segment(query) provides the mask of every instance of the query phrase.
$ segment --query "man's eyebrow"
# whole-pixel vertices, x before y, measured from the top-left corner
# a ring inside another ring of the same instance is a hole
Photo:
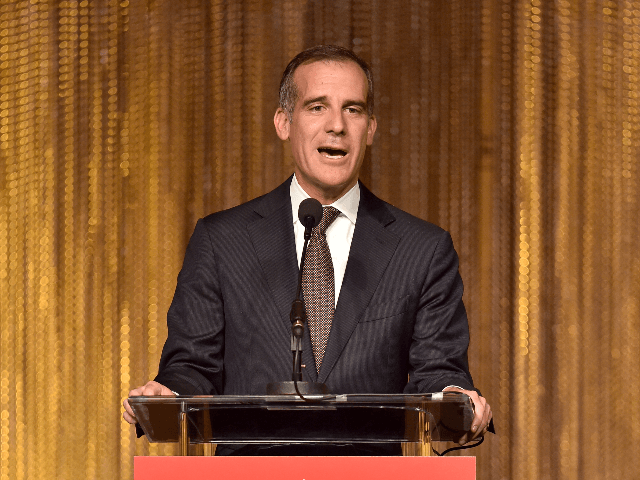
[[[348,100],[343,103],[343,107],[352,106],[356,106],[366,110],[367,106],[366,102],[359,100]]]
[[[324,103],[326,102],[327,98],[326,96],[321,96],[313,98],[307,100],[303,102],[303,107],[305,107],[313,103],[319,102]]]
[[[343,102],[343,108],[350,106],[356,106],[364,109],[368,108],[366,102],[361,100],[347,100]],[[313,98],[309,99],[303,102],[303,108],[314,103],[320,102],[321,103],[327,103],[327,96],[320,96]]]

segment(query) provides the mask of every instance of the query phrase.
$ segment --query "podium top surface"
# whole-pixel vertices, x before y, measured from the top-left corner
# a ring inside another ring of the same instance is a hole
[[[129,402],[149,442],[176,442],[179,437],[179,417],[182,412],[188,416],[190,442],[197,443],[252,443],[309,442],[337,443],[348,442],[417,442],[427,423],[433,440],[456,440],[469,429],[473,418],[472,402],[468,396],[453,392],[439,392],[431,394],[395,394],[387,395],[365,394],[325,395],[308,396],[306,401],[294,395],[218,396],[142,396],[129,398]]]
[[[253,405],[269,406],[280,404],[293,406],[310,405],[308,406],[362,405],[375,404],[380,406],[413,407],[446,403],[467,404],[471,405],[471,401],[467,395],[456,392],[438,392],[426,394],[348,394],[326,395],[305,395],[309,402],[295,395],[246,395],[182,396],[143,396],[129,397],[129,403],[133,405],[170,404],[185,405],[189,408],[214,408],[218,405],[231,406],[246,406]]]

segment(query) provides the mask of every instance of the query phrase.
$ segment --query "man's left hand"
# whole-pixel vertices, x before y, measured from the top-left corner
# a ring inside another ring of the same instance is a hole
[[[443,390],[446,391],[452,391],[464,393],[470,397],[474,405],[475,415],[472,424],[471,430],[461,437],[458,442],[461,446],[479,437],[483,436],[487,432],[492,415],[491,408],[484,397],[480,396],[476,391],[465,390],[457,387],[448,387]]]

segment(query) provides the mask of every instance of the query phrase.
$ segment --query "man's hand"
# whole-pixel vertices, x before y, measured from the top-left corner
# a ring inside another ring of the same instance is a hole
[[[129,392],[129,397],[138,396],[154,396],[158,395],[169,396],[175,396],[175,394],[168,388],[161,384],[154,381],[150,381],[145,385],[134,389]],[[124,420],[131,424],[136,424],[137,420],[130,406],[127,398],[122,402],[125,409],[123,416]]]
[[[452,391],[464,393],[470,397],[474,405],[475,415],[472,424],[471,430],[461,437],[458,442],[461,446],[473,440],[478,437],[483,436],[487,431],[489,423],[492,418],[491,406],[486,402],[485,398],[481,396],[475,391],[470,391],[455,387],[448,387],[443,390],[446,391]]]

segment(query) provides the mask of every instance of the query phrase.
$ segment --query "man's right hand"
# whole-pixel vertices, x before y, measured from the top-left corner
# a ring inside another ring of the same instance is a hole
[[[123,401],[123,404],[125,411],[123,415],[124,420],[131,424],[136,424],[137,420],[128,402],[128,397],[139,396],[154,396],[158,395],[167,396],[175,396],[175,394],[168,388],[161,384],[154,381],[150,381],[145,385],[134,389],[129,392],[129,396]]]

